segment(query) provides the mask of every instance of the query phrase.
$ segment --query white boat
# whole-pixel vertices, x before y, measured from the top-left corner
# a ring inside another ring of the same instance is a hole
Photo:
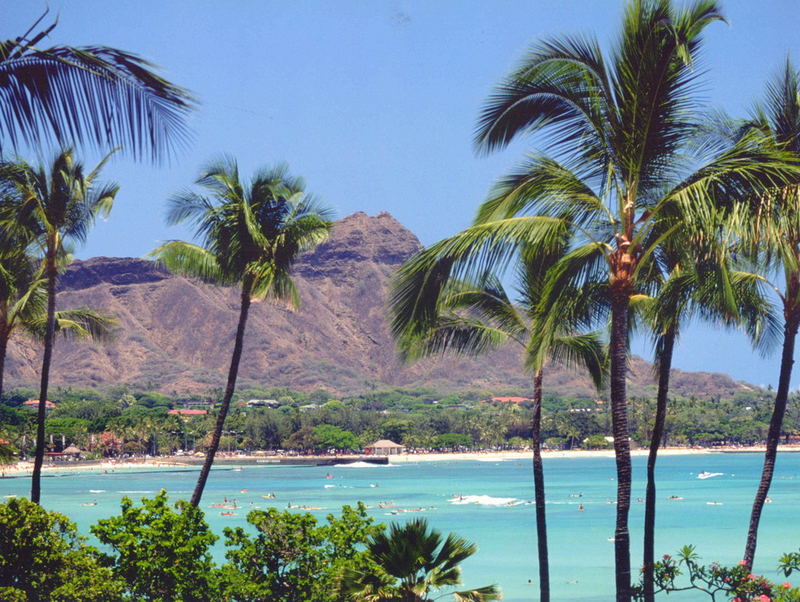
[[[702,480],[723,475],[724,473],[703,471],[697,475],[697,478]]]

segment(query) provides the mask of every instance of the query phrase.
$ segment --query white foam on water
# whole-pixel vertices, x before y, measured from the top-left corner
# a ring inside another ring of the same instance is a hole
[[[517,501],[517,498],[511,497],[506,498],[502,497],[496,497],[485,495],[463,495],[465,496],[453,497],[447,501],[455,505],[473,504],[491,506],[496,506],[507,505],[516,501]]]
[[[106,491],[107,490],[99,489],[90,489],[89,492],[92,493],[105,493]]]
[[[335,464],[332,466],[339,468],[343,467],[348,468],[372,468],[380,465],[378,465],[367,462],[361,461],[357,461],[350,463]]]

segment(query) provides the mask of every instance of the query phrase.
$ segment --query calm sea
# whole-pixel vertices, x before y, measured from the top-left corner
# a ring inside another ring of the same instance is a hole
[[[537,600],[536,579],[534,506],[526,503],[533,498],[530,463],[523,460],[426,462],[386,466],[296,467],[247,466],[240,470],[214,469],[202,501],[209,523],[219,536],[225,526],[245,525],[247,510],[271,505],[284,509],[289,504],[323,508],[311,511],[320,517],[361,500],[370,505],[369,513],[381,522],[400,521],[423,515],[440,531],[453,531],[479,544],[479,552],[464,564],[464,581],[469,587],[498,582],[507,601]],[[673,553],[684,544],[694,544],[704,560],[734,564],[741,556],[749,512],[762,461],[760,454],[712,454],[662,457],[659,461],[657,554]],[[613,599],[613,542],[615,475],[613,457],[545,459],[553,600],[563,601],[604,601]],[[126,471],[97,474],[77,472],[44,478],[42,499],[47,508],[64,513],[76,521],[83,534],[98,519],[118,513],[122,495],[138,499],[166,488],[173,499],[189,498],[197,471],[153,472]],[[800,522],[796,516],[800,493],[800,454],[786,453],[779,456],[775,480],[762,518],[756,570],[773,579],[783,581],[776,569],[778,555],[800,547]],[[640,566],[643,504],[634,501],[631,513],[632,567]],[[27,478],[0,479],[0,495],[26,495],[30,484]],[[634,499],[644,496],[644,458],[634,458]],[[226,509],[210,506],[227,500],[237,499],[235,515],[225,516]],[[669,600],[699,600],[703,597],[675,594]],[[702,481],[696,476],[703,471],[723,474]],[[378,508],[379,503],[401,509],[424,509],[394,514],[394,508]],[[220,540],[216,549],[217,560],[223,560],[224,550]],[[275,500],[262,497],[274,491]]]

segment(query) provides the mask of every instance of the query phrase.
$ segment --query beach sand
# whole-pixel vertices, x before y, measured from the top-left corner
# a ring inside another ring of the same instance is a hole
[[[56,471],[109,472],[134,469],[162,470],[166,468],[199,467],[196,463],[185,462],[185,457],[174,456],[157,458],[122,460],[106,460],[98,462],[79,462],[45,463],[43,467],[43,474]],[[486,451],[455,453],[406,453],[389,456],[389,462],[393,464],[444,461],[460,461],[464,460],[489,462],[508,460],[529,460],[532,456],[532,450],[524,451]],[[671,447],[662,448],[659,452],[659,456],[676,455],[698,455],[714,453],[764,453],[764,446],[749,446],[747,447],[725,447],[705,448]],[[543,458],[561,458],[614,457],[614,451],[610,450],[543,450],[542,454]],[[14,477],[30,475],[33,467],[33,462],[27,461],[9,465],[2,469],[4,476]],[[800,452],[800,445],[787,445],[778,447],[780,452]],[[263,459],[263,456],[234,456],[244,464],[248,464],[257,459]],[[631,449],[631,456],[647,456],[648,452],[647,448]],[[330,455],[321,457],[330,460]],[[225,455],[226,459],[230,460],[231,456]],[[270,456],[275,459],[280,456]]]

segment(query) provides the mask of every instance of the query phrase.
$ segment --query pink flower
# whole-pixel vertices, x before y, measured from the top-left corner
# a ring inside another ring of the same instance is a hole
[[[740,560],[737,564],[740,566],[745,566],[746,564],[747,563],[743,560]]]
[[[763,602],[772,602],[772,600],[768,595],[764,594],[763,594],[753,599],[754,601]]]
[[[747,576],[747,579],[752,581],[758,578],[758,575],[751,573],[750,572]]]
[[[789,589],[793,586],[788,582],[784,582],[781,586],[787,589]]]

